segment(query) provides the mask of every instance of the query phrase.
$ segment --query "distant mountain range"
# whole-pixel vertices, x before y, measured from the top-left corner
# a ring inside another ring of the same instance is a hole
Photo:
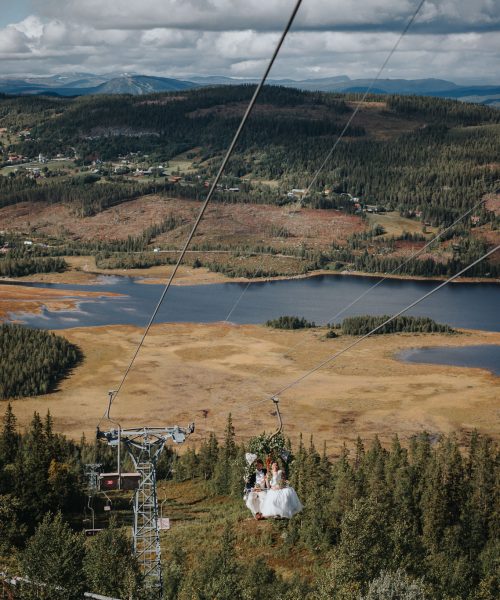
[[[219,76],[197,76],[184,80],[135,74],[122,74],[112,73],[101,75],[86,73],[67,73],[48,77],[0,78],[0,93],[20,95],[35,94],[46,94],[62,96],[73,96],[95,94],[127,94],[138,95],[166,91],[180,91],[197,87],[250,84],[256,83],[257,79],[241,79]],[[413,80],[401,79],[380,79],[370,91],[377,94],[409,94],[453,98],[464,101],[480,103],[500,108],[500,85],[458,85],[450,81],[430,78]],[[272,84],[312,91],[339,92],[364,92],[370,87],[371,79],[351,79],[346,75],[334,77],[302,80],[282,79],[268,80]]]
[[[178,91],[201,86],[194,82],[162,77],[122,74],[101,75],[74,73],[75,74],[58,75],[42,78],[8,79],[0,78],[0,93],[25,95],[32,94],[46,94],[64,96],[74,96],[96,94],[123,94],[140,95],[165,91]]]

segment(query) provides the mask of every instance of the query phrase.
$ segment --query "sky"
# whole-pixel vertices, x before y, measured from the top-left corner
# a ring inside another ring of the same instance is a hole
[[[0,0],[0,77],[19,76],[43,76],[66,72],[109,73],[136,73],[184,78],[195,75],[222,75],[234,77],[260,77],[296,0]],[[370,78],[376,74],[420,0],[303,0],[297,19],[271,74],[273,78],[307,79],[344,75],[354,78]],[[441,78],[463,83],[500,83],[500,0],[426,0],[415,22],[382,74],[383,78]]]

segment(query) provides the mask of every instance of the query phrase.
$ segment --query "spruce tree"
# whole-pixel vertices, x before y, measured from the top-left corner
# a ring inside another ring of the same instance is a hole
[[[339,569],[339,575],[341,583],[356,582],[365,584],[378,575],[381,569],[386,568],[389,562],[392,550],[386,522],[386,513],[373,497],[356,501],[351,509],[344,514],[341,525],[341,535],[339,545],[335,548],[334,557]]]
[[[199,468],[200,474],[203,479],[208,480],[212,478],[217,460],[219,451],[217,439],[214,432],[210,432],[208,440],[203,442],[198,455],[199,463]]]
[[[183,586],[187,573],[186,554],[179,544],[174,544],[171,555],[165,559],[165,566],[163,574],[163,600],[177,600]]]
[[[214,488],[216,493],[226,495],[231,493],[233,476],[234,463],[237,453],[237,449],[235,441],[235,430],[232,421],[231,413],[229,413],[224,434],[224,443],[218,453],[218,460],[215,468],[214,477]],[[241,482],[242,473],[240,473],[240,480]]]
[[[17,420],[13,412],[11,403],[8,402],[5,414],[3,418],[3,424],[2,431],[0,435],[0,467],[14,462],[18,451],[20,436],[17,431]]]

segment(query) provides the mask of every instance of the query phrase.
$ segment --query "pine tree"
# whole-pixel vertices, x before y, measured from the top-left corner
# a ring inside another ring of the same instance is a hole
[[[307,453],[303,443],[302,433],[300,434],[299,441],[299,445],[293,463],[293,473],[291,477],[291,482],[300,498],[304,499],[307,493],[308,474],[307,469]]]
[[[237,449],[235,441],[235,431],[233,426],[231,413],[229,413],[224,434],[224,443],[218,453],[218,460],[214,472],[214,488],[216,493],[225,495],[230,494],[232,490],[233,472],[235,460],[237,455]],[[241,482],[242,470],[239,475]]]
[[[495,514],[495,507],[499,501],[498,469],[495,468],[496,460],[492,440],[486,437],[480,437],[475,432],[472,437],[467,468],[467,499],[461,509],[464,526],[464,544],[476,558],[489,538],[498,539],[500,532],[499,521],[491,516]]]
[[[16,497],[10,494],[0,495],[0,556],[10,554],[13,546],[20,547],[23,541],[27,531],[27,527],[21,522],[21,503]]]
[[[15,466],[15,480],[16,484],[15,493],[22,501],[26,514],[35,522],[39,522],[50,507],[49,499],[48,470],[50,462],[42,423],[39,414],[35,412],[28,432],[23,441],[22,451],[18,454]]]
[[[172,553],[167,559],[165,568],[163,574],[163,600],[177,600],[183,585],[187,573],[186,554],[182,548],[177,544],[173,545]]]
[[[227,459],[231,459],[235,457],[236,453],[235,430],[232,420],[232,416],[229,412],[224,435],[224,443],[222,452]]]
[[[241,580],[241,596],[242,600],[256,600],[260,598],[272,598],[277,596],[277,592],[280,587],[278,579],[274,570],[268,566],[264,560],[260,558],[253,561],[244,570]]]
[[[338,538],[340,534],[340,528],[343,515],[352,508],[355,499],[359,497],[359,492],[355,474],[348,460],[348,452],[344,445],[341,455],[333,468],[334,487],[330,504],[332,513],[332,525],[334,532],[334,539]]]
[[[204,480],[208,480],[212,478],[217,460],[219,451],[217,439],[214,432],[210,432],[208,440],[202,443],[198,456],[200,473]]]
[[[355,582],[364,584],[370,581],[379,574],[380,570],[387,567],[392,552],[386,519],[386,513],[378,503],[372,498],[356,500],[353,507],[344,514],[341,526],[341,536],[339,545],[335,549],[334,554],[339,570],[339,578],[342,583]]]
[[[370,449],[366,454],[363,461],[363,469],[365,476],[366,493],[382,505],[385,511],[390,511],[390,494],[385,479],[387,452],[383,449],[377,435],[375,438]]]

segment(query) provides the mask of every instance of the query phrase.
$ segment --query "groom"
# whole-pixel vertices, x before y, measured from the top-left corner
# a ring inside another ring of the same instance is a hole
[[[257,520],[262,519],[262,514],[260,508],[267,490],[267,480],[266,478],[267,472],[261,459],[257,459],[255,463],[256,469],[248,478],[245,483],[245,491],[247,495],[246,502],[247,507],[251,510]]]

